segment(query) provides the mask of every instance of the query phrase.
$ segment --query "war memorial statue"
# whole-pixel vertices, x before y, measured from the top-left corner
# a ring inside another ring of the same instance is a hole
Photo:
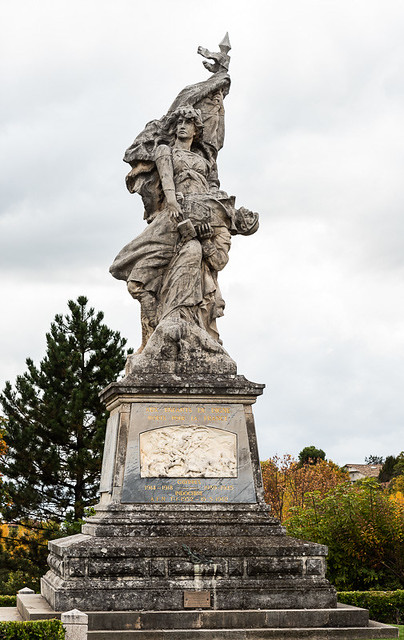
[[[274,638],[392,638],[395,632],[369,623],[367,611],[337,604],[335,590],[325,577],[327,547],[289,537],[264,500],[252,407],[264,387],[237,374],[236,364],[222,346],[215,320],[223,315],[224,303],[219,286],[219,273],[227,264],[232,236],[254,234],[258,228],[258,214],[235,204],[235,199],[220,188],[216,159],[224,141],[224,100],[230,89],[229,64],[230,43],[227,34],[215,53],[199,47],[209,78],[182,89],[164,116],[148,123],[124,154],[124,160],[131,166],[125,182],[129,191],[140,195],[144,205],[145,229],[119,252],[109,269],[115,278],[125,281],[129,294],[141,304],[142,342],[136,354],[129,356],[124,378],[109,385],[100,395],[110,414],[107,426],[100,489],[100,502],[77,535],[49,542],[49,570],[42,580],[42,601],[49,614],[76,608],[89,613],[92,638],[119,637],[126,632],[139,639],[159,640],[168,634],[176,640]]]
[[[144,206],[144,218],[148,224],[142,233],[119,252],[110,269],[113,276],[127,282],[128,291],[141,304],[142,343],[137,355],[129,363],[128,372],[149,370],[151,360],[156,357],[155,370],[174,373],[202,371],[206,373],[236,373],[236,366],[222,347],[215,320],[223,315],[224,305],[218,282],[218,273],[227,265],[232,235],[250,235],[258,229],[258,214],[243,207],[235,208],[235,198],[221,190],[217,169],[217,156],[224,143],[224,99],[229,92],[230,80],[228,73],[230,44],[227,36],[220,45],[220,53],[216,54],[199,47],[198,53],[214,60],[213,65],[205,60],[205,66],[214,73],[209,79],[185,88],[176,98],[165,116],[149,123],[126,151],[124,159],[132,167],[126,178],[127,190],[141,195]]]

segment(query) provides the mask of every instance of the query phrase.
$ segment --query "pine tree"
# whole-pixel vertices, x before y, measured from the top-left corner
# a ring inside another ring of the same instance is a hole
[[[384,463],[384,459],[382,456],[374,455],[370,455],[366,457],[365,458],[365,463],[369,465],[382,464]]]
[[[46,339],[47,345],[46,355],[37,368],[31,359],[26,359],[27,371],[16,378],[15,389],[8,381],[0,398],[5,415],[8,420],[6,435],[8,450],[0,469],[6,478],[5,486],[11,499],[11,505],[3,510],[6,521],[63,521],[67,516],[75,520],[83,518],[85,508],[96,501],[107,413],[97,395],[107,384],[115,380],[125,364],[125,339],[102,323],[103,313],[87,307],[88,299],[82,295],[75,301],[68,301],[69,315],[56,315]]]
[[[390,482],[392,479],[404,474],[404,452],[402,452],[397,456],[392,456],[394,455],[387,456],[379,473],[378,479],[382,482]]]
[[[301,465],[306,464],[316,464],[320,460],[325,460],[325,452],[321,449],[316,448],[314,445],[304,447],[298,456]]]
[[[390,481],[395,475],[395,466],[397,463],[397,459],[394,455],[390,455],[386,457],[378,477],[379,481],[385,483]]]

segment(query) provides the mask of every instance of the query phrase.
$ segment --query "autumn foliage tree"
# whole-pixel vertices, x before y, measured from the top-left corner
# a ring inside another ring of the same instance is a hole
[[[349,475],[339,467],[331,461],[327,461],[321,458],[317,459],[316,464],[311,464],[310,460],[302,464],[287,453],[284,457],[275,456],[261,463],[265,499],[271,506],[274,515],[282,521],[288,518],[293,507],[302,507],[306,504],[308,492],[316,491],[323,497],[327,492],[341,484],[349,482]]]
[[[39,590],[41,576],[46,572],[48,551],[48,541],[63,534],[58,524],[51,522],[29,522],[28,526],[0,524],[0,594],[7,594],[14,595],[21,587],[29,587],[35,591]]]
[[[48,539],[60,536],[60,528],[55,522],[30,522],[28,526],[7,524],[3,521],[2,514],[12,506],[10,496],[6,490],[0,472],[0,594],[9,594],[13,595],[21,588],[25,586],[38,591],[40,578],[46,569],[46,561],[48,553]],[[7,446],[4,438],[8,425],[8,420],[0,415],[0,468],[7,452]]]
[[[306,495],[304,506],[291,509],[289,517],[285,522],[289,535],[327,545],[328,549],[328,577],[338,590],[391,589],[404,588],[404,502],[397,496],[388,492],[374,479],[367,479],[355,484],[343,483],[324,495],[319,492],[314,492]]]
[[[7,423],[6,419],[2,416],[0,416],[0,515],[2,510],[6,505],[9,499],[7,494],[3,480],[3,475],[1,472],[1,461],[3,460],[7,450],[7,446],[4,437],[5,432],[5,428]]]

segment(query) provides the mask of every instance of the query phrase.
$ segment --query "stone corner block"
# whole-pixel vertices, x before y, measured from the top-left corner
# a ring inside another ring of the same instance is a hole
[[[67,624],[71,625],[75,624],[80,625],[88,625],[88,615],[82,612],[77,609],[74,609],[67,612],[61,613],[61,620],[63,624]]]

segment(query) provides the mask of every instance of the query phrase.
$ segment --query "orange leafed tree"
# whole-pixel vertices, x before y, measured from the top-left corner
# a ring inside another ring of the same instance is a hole
[[[266,461],[261,462],[265,499],[271,506],[274,515],[282,521],[286,520],[291,513],[291,509],[295,507],[304,507],[306,499],[308,492],[316,491],[323,496],[338,485],[349,482],[349,475],[333,462],[324,460],[317,460],[316,464],[301,464],[288,453],[282,457],[274,456]]]
[[[7,447],[4,438],[4,432],[6,425],[7,421],[6,420],[3,416],[0,416],[0,457],[4,455],[6,453]]]
[[[404,474],[402,474],[394,478],[393,478],[388,487],[388,489],[390,500],[404,507]]]
[[[6,425],[6,419],[0,415],[0,460],[5,455],[7,451],[7,447],[6,443],[4,439],[4,432]],[[1,471],[0,474],[0,519],[1,517],[1,509],[7,502],[8,498],[3,486],[3,479]]]

